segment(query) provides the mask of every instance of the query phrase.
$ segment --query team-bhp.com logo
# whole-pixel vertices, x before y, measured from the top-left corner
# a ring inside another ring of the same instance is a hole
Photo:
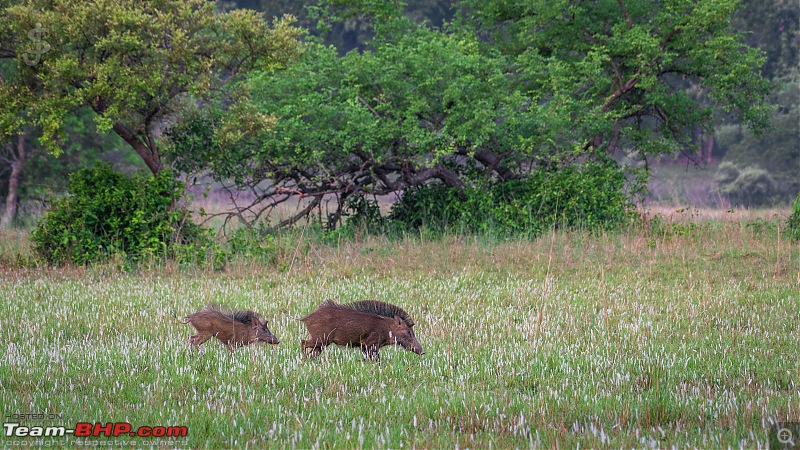
[[[109,422],[105,424],[98,422],[93,423],[85,422],[78,422],[73,429],[62,426],[23,426],[18,423],[3,423],[5,437],[57,437],[70,435],[77,437],[98,437],[102,436],[109,437],[129,436],[134,437],[186,437],[188,433],[188,428],[184,426],[143,426],[135,428],[128,422]]]

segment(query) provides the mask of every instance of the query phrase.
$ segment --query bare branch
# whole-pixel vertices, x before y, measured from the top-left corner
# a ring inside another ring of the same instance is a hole
[[[497,173],[503,180],[507,180],[513,178],[513,173],[510,169],[500,166],[502,160],[512,152],[508,151],[498,155],[489,150],[481,148],[475,151],[473,157],[482,164],[487,167],[488,171]]]
[[[320,196],[315,196],[313,200],[303,209],[293,216],[280,222],[267,230],[267,233],[271,233],[278,229],[288,226],[292,225],[299,220],[304,217],[320,204],[323,196],[319,195]]]

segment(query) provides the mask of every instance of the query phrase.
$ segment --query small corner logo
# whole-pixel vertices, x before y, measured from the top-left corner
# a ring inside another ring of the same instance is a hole
[[[50,44],[42,39],[42,36],[48,32],[40,23],[37,23],[35,28],[28,31],[27,35],[33,42],[33,49],[26,51],[23,55],[23,59],[26,64],[30,66],[38,64],[42,55],[51,49]],[[29,57],[33,54],[33,58]]]
[[[800,450],[800,422],[778,422],[772,429],[769,436],[769,448],[773,450],[777,449],[782,450]]]

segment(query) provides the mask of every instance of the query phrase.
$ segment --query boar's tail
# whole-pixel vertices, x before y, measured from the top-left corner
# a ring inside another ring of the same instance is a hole
[[[291,314],[283,309],[282,308],[279,312],[291,319],[298,321],[303,321],[301,320],[305,317],[297,317]]]
[[[173,311],[171,311],[169,315],[174,319],[178,321],[182,324],[186,324],[190,322],[190,316],[187,316],[182,319],[176,316],[175,312]]]

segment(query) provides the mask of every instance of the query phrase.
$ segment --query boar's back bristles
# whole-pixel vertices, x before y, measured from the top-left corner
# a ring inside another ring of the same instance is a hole
[[[204,312],[203,311],[220,315],[241,323],[250,325],[253,319],[259,320],[260,316],[252,310],[237,310],[233,311],[216,304],[212,303],[205,306],[200,312]]]
[[[369,313],[391,318],[398,315],[410,327],[414,326],[414,321],[409,316],[407,312],[401,308],[395,305],[381,301],[371,300],[360,301],[344,304],[338,304],[330,300],[325,300],[321,306],[326,307],[333,307],[350,309],[358,312]]]

